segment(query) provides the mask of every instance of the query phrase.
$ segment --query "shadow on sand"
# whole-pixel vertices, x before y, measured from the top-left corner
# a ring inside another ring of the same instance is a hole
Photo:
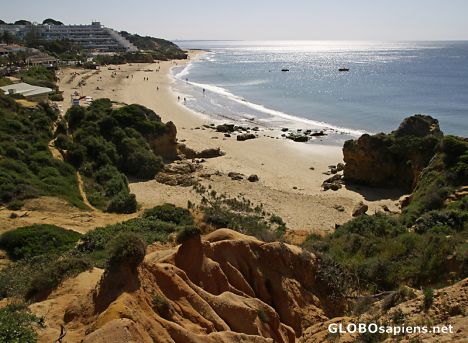
[[[409,194],[408,192],[402,189],[394,188],[377,188],[365,186],[354,184],[345,184],[345,189],[358,193],[362,195],[366,201],[392,200],[397,201],[401,196]]]

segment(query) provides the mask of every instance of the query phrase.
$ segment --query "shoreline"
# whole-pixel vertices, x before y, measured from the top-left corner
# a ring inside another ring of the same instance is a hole
[[[199,57],[213,52],[211,51],[198,49],[189,51],[194,53],[196,58],[190,58],[187,64],[176,73],[173,70],[181,65],[171,67],[169,73],[174,83],[173,92],[179,95],[183,98],[187,95],[188,102],[185,106],[186,109],[190,110],[195,114],[215,122],[249,126],[254,125],[268,131],[271,131],[275,138],[285,138],[283,128],[288,128],[288,133],[302,134],[308,131],[323,132],[326,134],[320,137],[309,136],[308,144],[330,145],[341,147],[346,139],[355,139],[366,133],[371,133],[365,130],[347,128],[321,121],[315,120],[281,111],[270,108],[262,104],[253,102],[233,93],[226,89],[213,85],[194,82],[188,78],[185,80],[177,75],[184,74],[183,78],[187,76],[184,72],[192,63],[197,62]],[[244,114],[237,114],[231,111],[223,113],[215,113],[206,114],[188,106],[193,98],[197,103],[204,100],[193,96],[195,89],[206,90],[208,95],[219,97],[218,101],[227,101],[238,104],[255,113],[251,115]],[[185,94],[183,88],[187,83],[190,88],[186,90],[188,94]]]
[[[177,128],[178,141],[197,151],[209,148],[220,148],[226,154],[220,157],[208,159],[202,164],[202,171],[213,175],[208,179],[199,179],[201,184],[210,186],[219,193],[226,193],[232,197],[241,194],[255,203],[263,203],[267,211],[282,216],[290,229],[323,232],[329,232],[339,225],[351,219],[352,208],[360,201],[365,201],[369,206],[369,213],[381,210],[381,205],[386,205],[393,211],[397,211],[396,201],[400,195],[392,191],[360,188],[358,193],[344,187],[337,191],[322,191],[321,183],[330,176],[324,174],[329,170],[328,166],[342,162],[342,154],[341,147],[323,144],[305,144],[286,139],[275,139],[260,133],[258,138],[246,141],[237,141],[235,136],[227,138],[223,134],[207,128],[214,120],[199,114],[184,106],[173,89],[174,79],[171,75],[171,68],[190,62],[188,60],[158,62],[151,64],[130,64],[115,66],[115,70],[109,70],[106,66],[99,71],[68,68],[60,70],[60,87],[64,92],[63,111],[67,109],[69,96],[76,90],[94,99],[107,97],[114,101],[131,104],[136,103],[143,105],[155,111],[164,122],[173,121]],[[143,207],[151,207],[166,202],[185,207],[188,200],[196,203],[200,201],[200,197],[191,187],[171,186],[151,180],[144,182],[131,182],[129,187]],[[230,172],[237,172],[246,175],[256,174],[259,178],[259,182],[235,181],[226,175]],[[86,77],[86,84],[77,88],[77,82]],[[344,207],[343,212],[336,209],[337,205]],[[143,81],[147,76],[149,81]],[[78,76],[72,77],[77,72]]]

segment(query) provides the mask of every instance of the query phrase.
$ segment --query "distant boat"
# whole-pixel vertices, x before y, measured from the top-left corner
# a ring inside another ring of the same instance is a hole
[[[351,69],[347,68],[339,68],[339,71],[342,72],[347,72]]]
[[[284,68],[280,70],[283,72],[287,72],[290,70],[288,69]]]

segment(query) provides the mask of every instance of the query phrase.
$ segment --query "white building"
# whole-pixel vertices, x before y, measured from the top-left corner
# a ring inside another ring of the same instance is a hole
[[[33,25],[0,25],[0,32],[7,31],[19,37],[24,38],[30,30],[36,30],[41,37],[46,40],[57,40],[68,39],[78,44],[88,50],[103,52],[131,52],[138,51],[138,48],[135,46],[119,33],[112,29],[104,27],[100,22],[92,22],[92,25],[45,25],[41,24]]]
[[[17,83],[1,87],[0,88],[4,93],[8,95],[12,95],[16,94],[24,96],[26,99],[35,101],[39,102],[48,100],[48,95],[54,91],[49,88],[36,86],[25,83]]]

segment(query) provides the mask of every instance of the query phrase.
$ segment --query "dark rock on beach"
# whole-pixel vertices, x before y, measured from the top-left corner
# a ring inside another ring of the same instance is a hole
[[[352,212],[352,216],[355,217],[357,217],[363,215],[367,212],[368,208],[368,205],[365,204],[361,201],[355,206]]]
[[[253,174],[248,177],[248,181],[252,182],[256,182],[259,181],[259,177],[255,174]]]
[[[232,180],[238,180],[236,181],[244,180],[242,179],[246,176],[245,175],[237,172],[229,172],[228,175]]]
[[[243,133],[245,134],[241,134],[237,135],[237,141],[244,141],[257,138],[255,134],[249,133]]]

